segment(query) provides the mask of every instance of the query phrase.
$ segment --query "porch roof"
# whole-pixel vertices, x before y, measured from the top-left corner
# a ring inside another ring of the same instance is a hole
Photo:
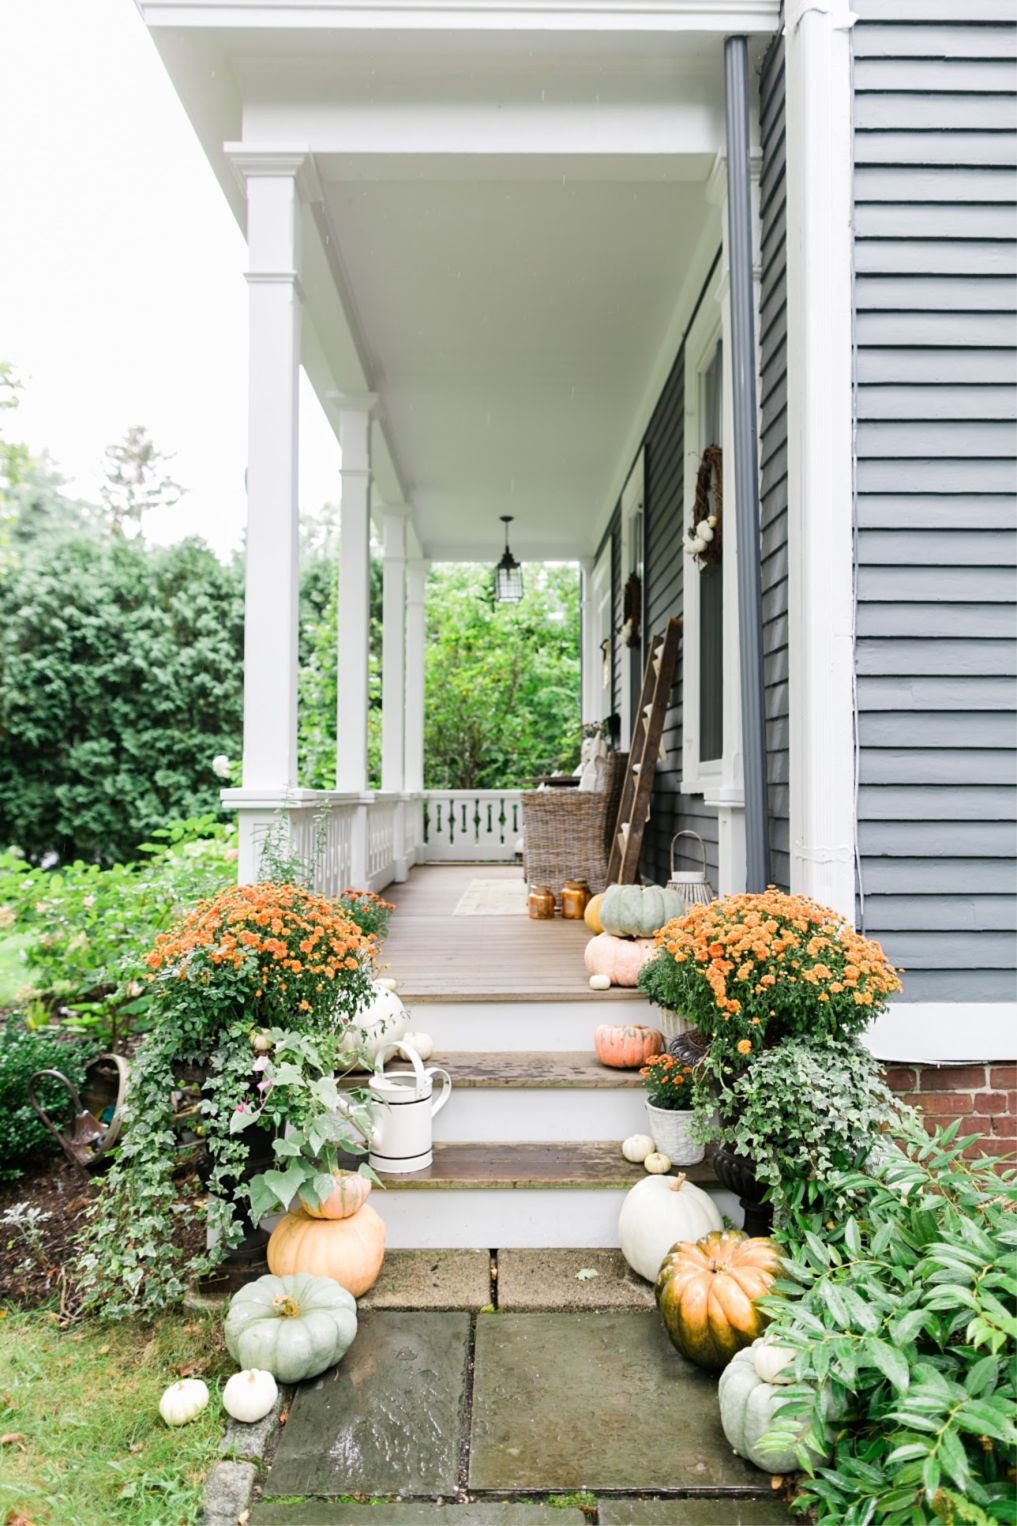
[[[483,0],[247,4],[237,0],[139,0],[139,7],[241,226],[247,217],[242,179],[234,173],[227,145],[267,152],[298,147],[309,154],[303,221],[303,363],[326,409],[335,394],[378,394],[372,461],[378,501],[411,504],[415,550],[434,559],[493,559],[501,550],[500,514],[513,514],[512,548],[522,560],[592,556],[631,464],[705,265],[718,246],[719,213],[707,200],[707,180],[724,141],[723,39],[732,30],[755,34],[757,52],[778,22],[775,0],[716,0],[707,7],[671,0],[637,4]]]

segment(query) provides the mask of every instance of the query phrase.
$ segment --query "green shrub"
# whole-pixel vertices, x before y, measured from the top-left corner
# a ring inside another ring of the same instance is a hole
[[[0,1046],[0,1181],[14,1181],[23,1175],[33,1153],[58,1150],[57,1141],[35,1113],[29,1101],[27,1087],[33,1072],[44,1069],[59,1069],[79,1090],[84,1081],[83,1046],[81,1041],[49,1029],[32,1030],[17,1020],[9,1020],[4,1029]],[[59,1121],[66,1115],[69,1100],[65,1089],[57,1082],[48,1079],[39,1083],[35,1092],[40,1104]]]
[[[0,857],[0,902],[13,909],[16,929],[28,936],[25,952],[39,998],[73,1029],[92,1033],[100,1046],[116,1048],[134,1025],[144,1018],[149,1002],[147,969],[143,961],[158,933],[173,925],[194,902],[211,896],[235,878],[236,829],[224,826],[211,815],[171,824],[154,832],[155,841],[141,845],[146,857],[138,864],[117,864],[107,868],[78,861],[50,871],[31,867],[24,858],[12,853]]]
[[[42,542],[0,580],[0,846],[15,843],[35,862],[52,852],[65,862],[80,859],[108,864],[133,858],[139,843],[168,820],[217,810],[219,782],[209,767],[214,755],[238,753],[242,719],[243,581],[240,559],[224,567],[203,543],[191,540],[169,548],[148,548],[135,541],[79,535]]]
[[[795,1350],[795,1386],[770,1433],[776,1446],[793,1446],[810,1476],[795,1503],[825,1526],[921,1526],[939,1521],[984,1526],[1017,1520],[1012,1474],[1017,1457],[1017,1341],[1015,1251],[1017,1244],[1017,1174],[961,1158],[970,1137],[955,1142],[959,1121],[930,1140],[919,1123],[905,1125],[902,1150],[884,1145],[865,1172],[844,1173],[834,1184],[847,1206],[837,1214],[810,1206],[810,1185],[802,1180],[793,1191],[792,1227],[785,1233],[786,1273],[762,1304],[774,1317],[767,1338]],[[806,1449],[824,1437],[823,1387],[831,1389],[838,1420],[830,1464],[813,1465]]]

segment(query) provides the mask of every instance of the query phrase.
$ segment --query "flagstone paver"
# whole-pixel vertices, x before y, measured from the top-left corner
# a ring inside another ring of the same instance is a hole
[[[653,1287],[630,1270],[619,1249],[521,1249],[501,1250],[498,1255],[498,1306],[501,1311],[538,1311],[628,1309],[656,1309]]]
[[[470,1490],[540,1491],[709,1489],[724,1486],[759,1493],[760,1473],[732,1452],[721,1431],[714,1376],[691,1365],[671,1345],[655,1313],[617,1312],[478,1315],[469,1478]]]
[[[470,1321],[468,1313],[373,1311],[363,1314],[355,1341],[340,1366],[299,1387],[264,1488],[265,1495],[421,1494],[442,1496],[457,1487]]]
[[[599,1526],[789,1526],[802,1517],[794,1517],[784,1502],[771,1497],[742,1499],[731,1496],[724,1498],[693,1498],[649,1500],[601,1499],[599,1503]],[[767,1481],[763,1475],[759,1475],[765,1487]]]
[[[267,1504],[254,1508],[249,1526],[586,1526],[586,1518],[579,1508],[562,1508],[506,1502],[482,1502],[442,1506],[427,1502],[407,1502],[372,1505],[363,1503],[345,1504],[334,1501],[318,1501],[305,1504]]]
[[[487,1250],[415,1250],[387,1251],[377,1282],[357,1301],[360,1312],[371,1309],[436,1310],[479,1309],[491,1303],[490,1254]]]

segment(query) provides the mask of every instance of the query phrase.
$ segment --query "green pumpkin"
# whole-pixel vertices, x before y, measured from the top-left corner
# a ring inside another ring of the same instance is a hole
[[[232,1299],[225,1319],[224,1332],[227,1349],[242,1368],[268,1371],[280,1382],[295,1383],[315,1376],[337,1363],[349,1348],[357,1332],[356,1302],[348,1291],[331,1278],[299,1273],[280,1277],[266,1275],[241,1288]]]
[[[604,893],[599,912],[600,920],[603,930],[617,936],[650,937],[668,922],[685,914],[685,903],[680,893],[657,886],[612,885]]]
[[[767,1473],[777,1474],[795,1471],[801,1467],[793,1449],[771,1451],[762,1449],[759,1444],[774,1422],[777,1410],[788,1397],[788,1390],[783,1381],[765,1382],[759,1374],[756,1363],[767,1349],[762,1339],[758,1339],[734,1355],[719,1378],[718,1397],[724,1434],[734,1451]],[[835,1418],[829,1388],[824,1390],[824,1409],[828,1418]],[[832,1454],[822,1455],[811,1452],[816,1463],[829,1461]],[[794,1381],[789,1372],[785,1382]]]

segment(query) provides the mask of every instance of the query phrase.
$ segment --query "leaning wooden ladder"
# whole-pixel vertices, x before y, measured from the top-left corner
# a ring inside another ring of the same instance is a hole
[[[636,882],[644,829],[648,819],[655,774],[677,661],[682,625],[681,619],[669,619],[664,634],[652,637],[619,805],[607,875],[608,883],[630,884]]]

